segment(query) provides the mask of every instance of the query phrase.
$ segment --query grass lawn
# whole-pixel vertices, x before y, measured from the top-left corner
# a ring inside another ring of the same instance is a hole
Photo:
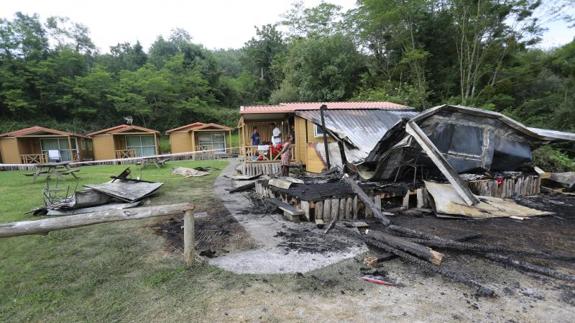
[[[96,225],[52,232],[45,236],[26,236],[0,239],[0,322],[86,322],[133,321],[139,322],[224,321],[265,321],[269,322],[349,319],[349,311],[367,286],[357,287],[357,279],[342,279],[343,275],[357,276],[358,267],[347,262],[321,271],[321,280],[311,275],[237,275],[200,262],[189,268],[185,268],[181,251],[174,251],[168,241],[153,232],[159,218]],[[218,170],[207,176],[187,179],[170,174],[170,168],[176,166],[209,166],[221,169],[227,165],[227,161],[185,161],[169,163],[170,167],[163,169],[148,168],[141,173],[144,179],[165,182],[158,195],[152,198],[152,204],[193,202],[197,211],[209,211],[210,216],[218,216],[222,206],[212,190]],[[22,172],[0,172],[0,222],[36,219],[23,213],[42,204],[41,195],[44,179],[33,185],[31,177],[24,177]],[[80,168],[81,183],[101,183],[123,170],[126,166],[92,166]],[[133,166],[134,175],[139,175],[138,167]],[[345,288],[346,296],[339,292]]]
[[[185,268],[180,255],[166,251],[164,239],[153,233],[149,225],[158,220],[149,220],[120,222],[52,232],[46,236],[28,236],[0,239],[0,322],[15,321],[65,321],[168,320],[205,316],[209,307],[206,303],[211,293],[221,287],[211,282],[225,281],[228,287],[243,282],[240,278],[206,265],[197,265],[190,269]],[[211,186],[219,171],[214,171],[208,176],[188,179],[170,174],[171,166],[163,169],[149,168],[142,171],[143,179],[165,182],[157,197],[152,198],[152,204],[165,204],[192,201],[199,211],[213,199]],[[33,184],[31,177],[25,177],[22,172],[0,172],[0,223],[34,218],[23,213],[42,204],[41,193],[44,183],[44,178]],[[100,183],[108,180],[110,175],[115,175],[127,166],[84,166],[79,173],[81,183]],[[227,165],[227,161],[185,161],[168,163],[172,166],[209,166],[221,169]],[[139,175],[139,168],[132,165],[133,175]],[[189,300],[183,308],[178,309],[184,300]],[[73,187],[74,180],[65,181]]]

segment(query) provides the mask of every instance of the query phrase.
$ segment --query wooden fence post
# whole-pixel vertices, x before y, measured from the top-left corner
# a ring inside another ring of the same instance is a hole
[[[191,266],[193,264],[195,247],[194,234],[194,217],[191,209],[184,212],[184,259],[187,266]]]

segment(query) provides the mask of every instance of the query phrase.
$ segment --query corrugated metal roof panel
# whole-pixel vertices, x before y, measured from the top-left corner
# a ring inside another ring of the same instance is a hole
[[[560,140],[575,141],[575,133],[567,132],[560,131],[547,129],[533,128],[528,128],[529,130],[534,132],[538,134],[551,140]]]
[[[357,148],[358,152],[357,156],[361,159],[365,158],[387,131],[403,118],[410,118],[418,114],[413,110],[396,111],[384,110],[328,110],[325,114],[325,118],[326,128],[335,133],[339,138],[347,141]],[[319,125],[321,124],[321,116],[319,110],[311,110],[307,111],[297,111],[296,115],[308,120]],[[349,160],[354,163],[361,162],[361,160]]]
[[[281,103],[277,105],[265,105],[243,106],[240,109],[240,114],[276,113],[287,113],[294,112],[298,110],[319,110],[320,107],[325,104],[329,109],[382,109],[390,110],[409,109],[411,108],[400,104],[384,101],[370,102],[358,101],[356,102],[303,102]]]

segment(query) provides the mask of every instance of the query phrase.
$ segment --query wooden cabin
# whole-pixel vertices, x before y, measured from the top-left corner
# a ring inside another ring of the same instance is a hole
[[[309,172],[320,172],[326,169],[326,163],[322,155],[326,153],[323,144],[323,132],[320,124],[314,119],[301,112],[310,111],[319,111],[322,105],[327,105],[328,115],[330,110],[364,110],[412,111],[412,109],[406,106],[389,102],[296,102],[294,103],[281,103],[277,105],[267,105],[245,106],[240,107],[240,119],[238,124],[240,136],[240,154],[244,159],[243,170],[245,174],[272,173],[278,173],[280,166],[280,157],[274,154],[271,149],[267,150],[265,146],[271,144],[272,131],[275,124],[281,131],[281,141],[285,143],[290,132],[294,137],[294,142],[292,154],[292,165],[302,166]],[[256,127],[262,141],[260,145],[252,145],[251,137]],[[328,135],[328,142],[334,142],[334,138]]]
[[[159,154],[159,131],[138,126],[125,124],[93,132],[87,135],[93,139],[94,156],[95,160],[104,160],[151,156]]]
[[[196,122],[190,124],[171,129],[166,132],[169,136],[171,149],[171,153],[181,153],[199,151],[212,151],[220,153],[226,153],[231,146],[231,136],[232,128],[226,126],[213,123],[206,123]]]
[[[90,160],[92,157],[92,141],[87,137],[69,132],[52,129],[39,126],[35,126],[6,133],[0,134],[0,158],[3,164],[38,164],[45,163],[49,161],[75,161]],[[49,160],[49,151],[57,151],[55,154],[59,156],[59,160]]]

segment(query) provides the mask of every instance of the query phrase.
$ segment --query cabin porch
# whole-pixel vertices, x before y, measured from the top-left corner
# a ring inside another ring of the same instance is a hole
[[[49,151],[59,151],[60,162],[71,161],[80,161],[80,155],[78,139],[76,137],[64,136],[45,136],[41,137],[24,137],[16,138],[21,163],[26,164],[39,164],[49,162]]]

